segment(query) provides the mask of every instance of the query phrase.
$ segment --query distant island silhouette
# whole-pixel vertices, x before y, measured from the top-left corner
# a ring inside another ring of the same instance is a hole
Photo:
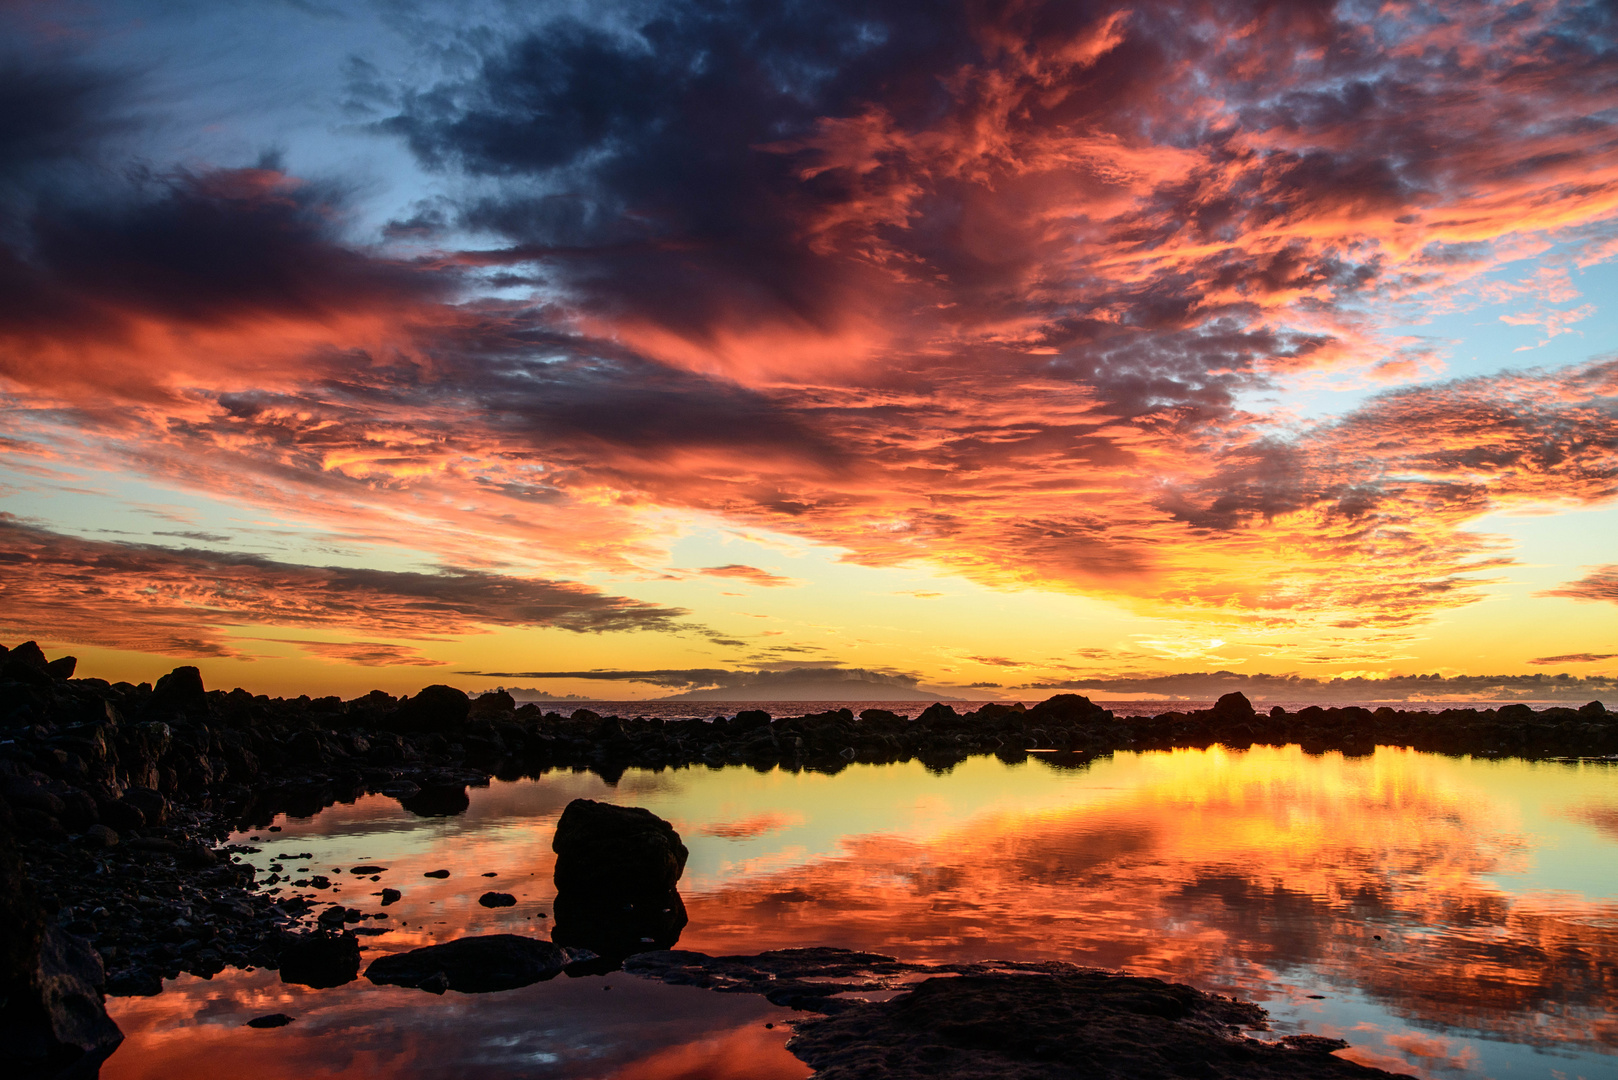
[[[738,685],[706,688],[658,699],[664,701],[761,702],[765,701],[850,702],[904,701],[909,702],[961,701],[974,700],[946,692],[930,692],[889,681],[858,679],[824,679],[793,680],[776,676],[763,678]]]

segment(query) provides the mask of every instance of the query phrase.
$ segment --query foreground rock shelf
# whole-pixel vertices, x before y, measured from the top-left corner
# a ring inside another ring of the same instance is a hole
[[[230,967],[274,967],[311,984],[354,975],[367,922],[388,914],[319,903],[329,877],[295,873],[300,853],[271,848],[287,865],[260,878],[238,850],[217,846],[235,828],[266,828],[278,813],[306,816],[372,792],[393,798],[418,816],[451,816],[467,809],[469,787],[562,769],[589,769],[613,784],[629,768],[739,767],[836,772],[853,764],[916,760],[941,772],[976,754],[1076,769],[1117,750],[1300,743],[1306,751],[1364,754],[1383,744],[1451,754],[1608,758],[1618,754],[1618,719],[1595,702],[1578,709],[1450,709],[1434,712],[1340,708],[1256,713],[1242,695],[1226,695],[1213,710],[1121,717],[1077,695],[1061,694],[1033,707],[984,705],[967,714],[937,703],[912,720],[880,709],[777,718],[756,710],[706,721],[605,717],[583,708],[566,717],[497,693],[473,700],[457,689],[435,685],[405,699],[377,692],[353,700],[268,697],[207,690],[196,668],[181,667],[149,686],[75,678],[73,657],[48,658],[31,642],[0,651],[0,892],[14,939],[4,949],[5,1024],[25,1002],[39,1004],[52,977],[39,967],[47,931],[75,939],[74,1000],[96,998],[103,964],[110,994],[152,994],[183,971],[206,977]],[[64,1019],[62,1038],[28,1052],[51,1063],[106,1052],[107,1031],[74,1032]],[[670,923],[638,931],[638,940],[661,942],[684,922],[678,903],[649,893],[643,905]],[[572,920],[588,935],[588,901]]]
[[[914,964],[875,954],[818,948],[782,950],[751,956],[713,957],[691,952],[661,952],[632,957],[623,966],[630,974],[722,992],[762,994],[775,1003],[824,1015],[798,1024],[788,1049],[816,1069],[817,1080],[944,1080],[993,1077],[999,1080],[1151,1080],[1190,1077],[1226,1080],[1388,1078],[1396,1075],[1333,1056],[1348,1043],[1316,1036],[1290,1036],[1266,1042],[1248,1033],[1268,1031],[1267,1014],[1259,1006],[1159,980],[1054,963]],[[873,1001],[849,995],[895,992],[888,1000]]]

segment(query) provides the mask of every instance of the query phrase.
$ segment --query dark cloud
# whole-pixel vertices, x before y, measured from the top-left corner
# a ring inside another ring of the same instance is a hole
[[[1618,659],[1618,653],[1611,654],[1576,653],[1530,659],[1528,663],[1535,665],[1549,665],[1565,663],[1587,663]]]
[[[610,669],[508,672],[494,671],[465,671],[457,674],[486,677],[643,682],[670,689],[731,689],[754,688],[764,691],[782,685],[795,685],[812,682],[833,683],[855,681],[866,684],[878,684],[907,689],[915,687],[918,681],[915,676],[857,668],[793,665],[785,670],[741,670],[705,668],[644,670]]]
[[[198,542],[215,543],[227,543],[233,538],[228,535],[211,533],[196,530],[164,531],[154,531],[153,535],[193,540]]]
[[[223,656],[234,652],[221,627],[249,625],[349,627],[401,637],[426,639],[475,632],[486,626],[553,627],[579,632],[664,631],[687,629],[677,621],[685,612],[606,594],[575,583],[518,578],[456,568],[429,573],[296,565],[251,555],[84,540],[31,526],[0,513],[0,590],[8,599],[0,623],[10,632],[103,646],[180,655]]]
[[[321,658],[364,667],[413,666],[442,666],[444,662],[425,657],[414,648],[388,643],[364,642],[332,642],[301,639],[265,639],[287,644],[295,644],[304,651]]]

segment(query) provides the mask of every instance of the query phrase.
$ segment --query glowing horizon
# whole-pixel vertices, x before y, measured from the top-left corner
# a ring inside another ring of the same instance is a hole
[[[297,695],[511,682],[462,672],[547,672],[550,693],[642,698],[723,675],[851,668],[964,696],[1021,696],[1204,672],[1381,682],[1421,675],[1618,677],[1618,312],[1618,21],[1601,3],[1115,3],[735,5],[675,0],[606,6],[339,2],[324,8],[92,3],[6,7],[0,155],[0,640],[78,654],[81,674],[138,682],[195,662],[209,685]],[[603,677],[686,672],[686,683]]]

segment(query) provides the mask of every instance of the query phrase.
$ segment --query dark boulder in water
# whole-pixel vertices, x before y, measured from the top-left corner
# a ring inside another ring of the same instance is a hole
[[[577,799],[567,806],[559,821],[552,844],[557,856],[554,878],[556,887],[554,942],[586,948],[607,958],[673,946],[688,919],[677,886],[689,853],[672,825],[646,810]]]
[[[595,954],[517,935],[498,934],[464,938],[381,958],[373,962],[364,973],[369,981],[381,985],[396,985],[440,992],[445,988],[464,993],[493,992],[517,988],[554,977],[572,963],[593,959]],[[445,983],[436,986],[434,978],[441,976]]]
[[[399,800],[402,808],[419,817],[453,817],[465,812],[470,807],[470,799],[467,789],[464,785],[435,786],[422,787],[416,794]]]
[[[292,936],[282,947],[280,957],[280,976],[283,982],[300,984],[319,989],[330,988],[347,984],[358,978],[360,963],[358,939],[350,932],[334,932],[321,930]]]
[[[1221,696],[1216,702],[1211,711],[1218,720],[1243,720],[1252,719],[1256,714],[1250,700],[1241,692],[1233,692]]]

